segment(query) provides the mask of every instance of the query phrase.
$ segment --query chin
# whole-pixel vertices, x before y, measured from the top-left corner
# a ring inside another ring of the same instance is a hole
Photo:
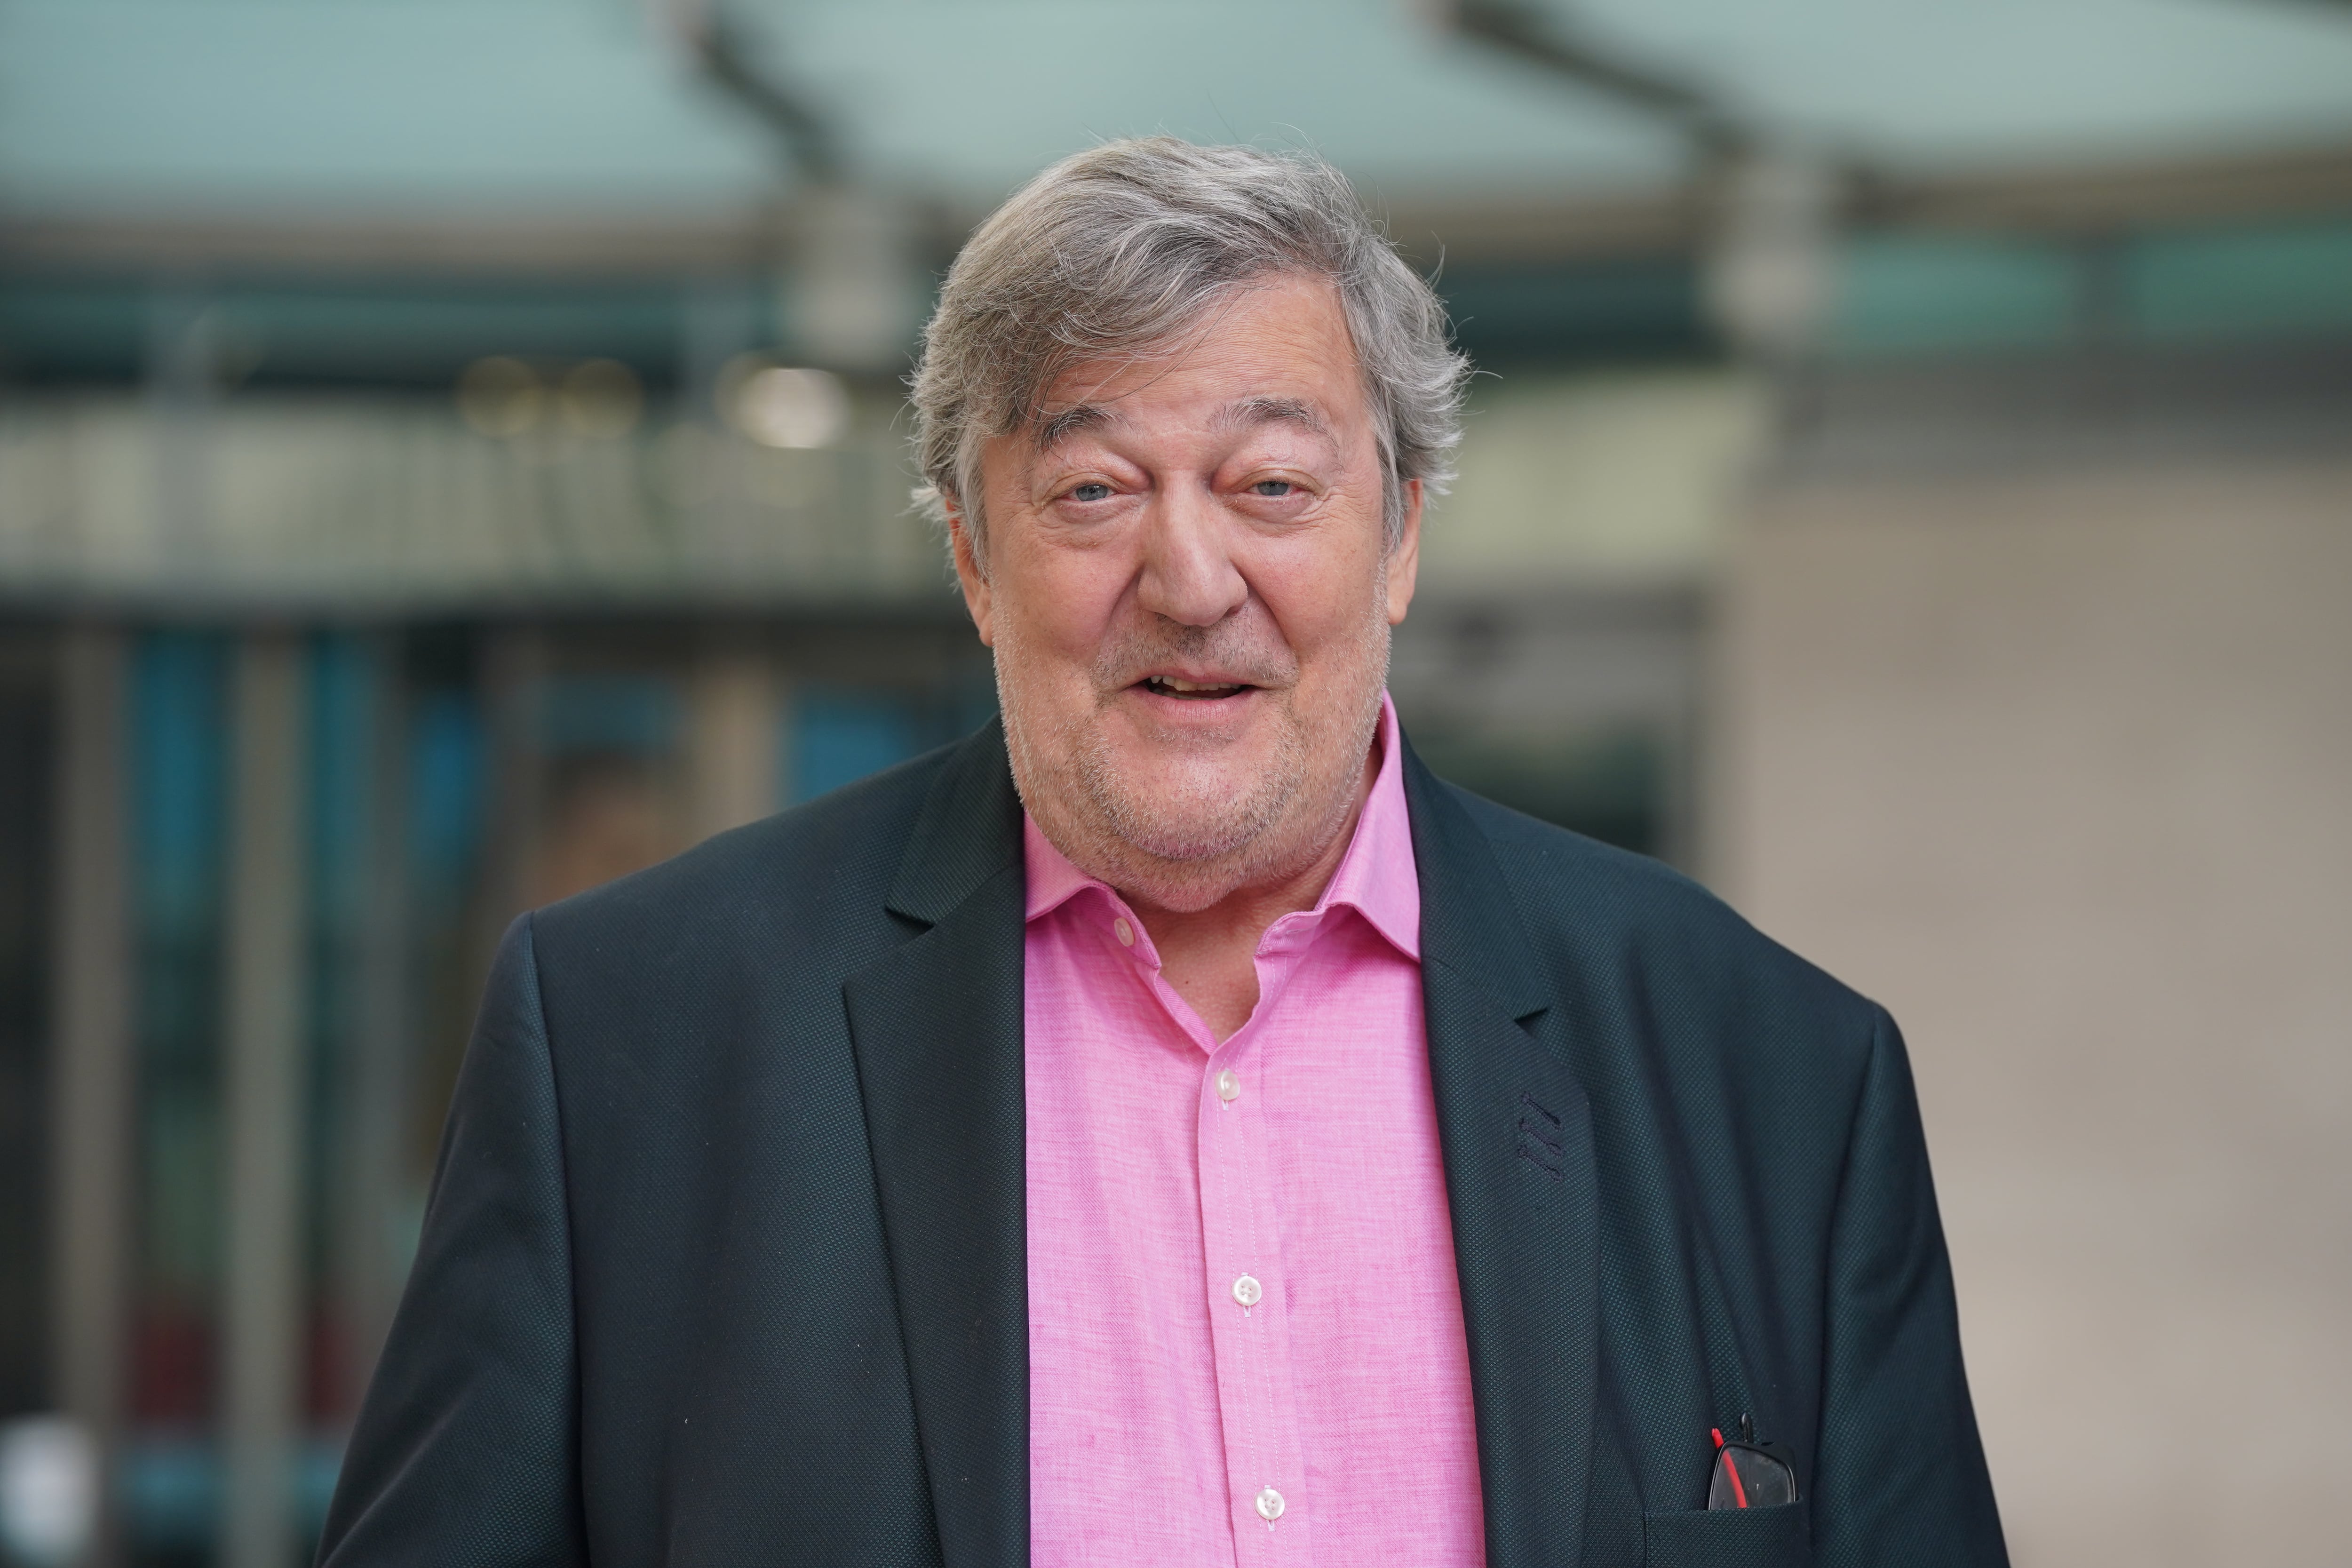
[[[1251,766],[1227,755],[1212,762],[1195,755],[1154,753],[1108,758],[1088,781],[1089,792],[1121,839],[1151,858],[1180,864],[1202,862],[1234,854],[1263,836],[1286,807],[1297,783],[1254,759]]]
[[[1137,804],[1125,817],[1119,837],[1144,857],[1175,866],[1199,865],[1230,857],[1247,847],[1259,835],[1256,823],[1236,822],[1231,810],[1186,810],[1171,804],[1148,801]]]
[[[1161,758],[1120,760],[1090,771],[1087,789],[1097,831],[1091,846],[1098,861],[1087,868],[1129,896],[1176,912],[1191,912],[1217,903],[1239,889],[1286,879],[1315,860],[1354,805],[1353,790],[1318,778],[1300,748],[1279,748],[1273,765],[1255,758],[1249,766],[1222,756],[1215,764]]]
[[[1298,769],[1281,748],[1222,747],[1207,753],[1188,748],[1118,748],[1095,771],[1098,795],[1117,802],[1123,824],[1150,840],[1203,845],[1197,854],[1215,853],[1212,843],[1230,849],[1254,830],[1264,828],[1283,798],[1299,786]]]

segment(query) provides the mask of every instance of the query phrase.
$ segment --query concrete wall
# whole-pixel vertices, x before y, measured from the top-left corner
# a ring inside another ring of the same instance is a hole
[[[1458,483],[1431,507],[1422,541],[1421,585],[1434,597],[1527,596],[1531,593],[1685,590],[1709,567],[1742,494],[1745,479],[1769,436],[1769,388],[1756,376],[1717,367],[1514,374],[1477,383],[1465,425]]]
[[[2305,464],[1878,482],[1818,480],[1769,494],[1735,546],[1718,646],[1710,872],[1759,926],[1892,1007],[1911,1040],[1942,1194],[1980,1417],[2019,1567],[2352,1563],[2342,1436],[2352,1424],[2352,466]]]

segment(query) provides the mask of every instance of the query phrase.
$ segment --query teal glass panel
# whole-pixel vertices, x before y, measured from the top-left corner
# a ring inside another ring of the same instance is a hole
[[[912,756],[922,749],[926,728],[917,704],[907,693],[812,685],[798,693],[788,729],[787,776],[793,802],[810,800]]]
[[[681,716],[675,685],[656,676],[562,677],[547,683],[541,711],[541,742],[551,754],[614,752],[651,754],[667,751],[675,740]]]
[[[410,729],[408,839],[414,874],[421,878],[426,895],[439,894],[454,903],[474,862],[482,826],[484,749],[476,703],[470,690],[451,688],[426,691],[416,700]]]
[[[366,888],[367,825],[373,804],[373,726],[380,677],[368,643],[352,635],[332,635],[312,640],[310,690],[310,815],[311,898],[323,939],[340,941],[361,916]]]
[[[210,1418],[215,1374],[212,1321],[222,1243],[220,1183],[222,1160],[217,1051],[220,1006],[220,916],[230,781],[230,643],[215,633],[165,630],[141,637],[132,662],[130,734],[138,1053],[139,1211],[131,1409],[140,1420],[191,1426]]]
[[[139,643],[133,676],[132,784],[141,915],[149,930],[179,934],[193,931],[209,922],[218,895],[225,823],[226,778],[227,648],[225,640],[213,633],[174,632],[153,633]]]
[[[2291,225],[2147,237],[2131,245],[2126,261],[2126,306],[2137,332],[2151,340],[2176,341],[2352,331],[2352,218]]]
[[[2068,339],[2079,318],[2083,286],[2079,263],[2068,249],[2058,245],[1972,237],[1864,236],[1849,242],[1841,260],[1836,298],[1827,338],[1832,353],[1855,357],[2055,346]]]
[[[1696,268],[1688,256],[1628,258],[1538,267],[1454,266],[1442,269],[1434,280],[1448,307],[1458,343],[1481,365],[1657,358],[1686,359],[1708,353],[1716,346],[1701,304]]]

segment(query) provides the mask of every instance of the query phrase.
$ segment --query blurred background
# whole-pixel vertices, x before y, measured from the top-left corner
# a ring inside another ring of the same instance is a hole
[[[1914,1047],[1990,1456],[2020,1565],[2347,1563],[2340,1448],[2352,1402],[2352,15],[2342,0],[13,0],[0,10],[0,1558],[24,1563],[286,1568],[308,1549],[416,1235],[441,1114],[492,943],[509,917],[968,731],[993,710],[990,670],[908,494],[901,379],[938,277],[970,226],[1038,166],[1106,136],[1150,132],[1317,150],[1339,163],[1444,295],[1481,369],[1456,492],[1435,510],[1392,683],[1409,730],[1440,771],[1510,804],[1688,868],[1773,934],[1892,1006]]]

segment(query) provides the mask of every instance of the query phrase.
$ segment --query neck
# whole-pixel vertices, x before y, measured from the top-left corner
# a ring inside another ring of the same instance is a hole
[[[1358,778],[1353,805],[1336,833],[1309,864],[1296,871],[1265,882],[1238,888],[1210,905],[1194,910],[1171,910],[1124,887],[1119,891],[1147,927],[1160,962],[1162,976],[1197,1013],[1221,1043],[1247,1022],[1259,998],[1255,953],[1265,930],[1285,914],[1312,909],[1319,900],[1353,839],[1382,760],[1376,733]]]

